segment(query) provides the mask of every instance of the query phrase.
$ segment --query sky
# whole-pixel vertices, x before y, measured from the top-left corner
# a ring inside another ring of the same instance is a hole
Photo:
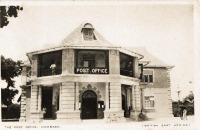
[[[67,3],[69,4],[49,5],[37,5],[23,4],[23,11],[20,11],[17,18],[9,18],[10,23],[5,27],[0,29],[0,34],[1,54],[14,60],[27,60],[26,53],[34,50],[41,49],[49,44],[59,45],[65,37],[83,22],[90,22],[97,31],[102,35],[111,43],[123,46],[140,47],[146,47],[149,53],[151,53],[166,63],[175,66],[171,71],[171,81],[172,99],[177,100],[178,98],[177,94],[178,86],[181,92],[180,97],[181,99],[192,91],[194,91],[194,87],[193,83],[194,79],[194,72],[193,68],[194,64],[194,44],[193,35],[194,31],[193,24],[193,5],[183,4],[180,5],[176,4],[130,4],[89,4]],[[17,78],[17,85],[20,85],[20,78]],[[4,84],[2,80],[0,84]]]

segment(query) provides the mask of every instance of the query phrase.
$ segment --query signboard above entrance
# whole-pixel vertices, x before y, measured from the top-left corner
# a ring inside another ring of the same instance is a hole
[[[109,74],[109,70],[106,68],[84,68],[78,67],[76,68],[75,69],[75,74]]]

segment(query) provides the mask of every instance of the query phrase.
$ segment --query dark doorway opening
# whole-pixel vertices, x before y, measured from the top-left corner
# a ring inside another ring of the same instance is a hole
[[[124,118],[126,115],[126,99],[125,95],[122,94],[122,110],[124,110]]]
[[[91,90],[88,90],[84,92],[82,96],[82,119],[97,119],[97,96],[95,92]]]
[[[52,119],[53,118],[52,105],[52,100],[53,88],[51,87],[47,87],[49,88],[42,88],[42,110],[45,111],[44,116],[43,118],[45,119],[49,119],[47,118]]]

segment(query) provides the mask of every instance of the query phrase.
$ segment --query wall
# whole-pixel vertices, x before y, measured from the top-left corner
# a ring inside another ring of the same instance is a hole
[[[143,100],[145,96],[154,96],[155,106],[155,108],[153,109],[145,109],[145,110],[147,113],[148,118],[158,118],[167,117],[171,116],[172,112],[171,113],[170,108],[172,104],[169,103],[169,99],[170,100],[168,96],[168,88],[145,88],[143,91]],[[144,99],[143,101],[143,107],[144,105]]]
[[[89,83],[90,82],[85,83],[81,82],[82,83],[78,83],[79,89],[79,91],[83,90],[84,86],[86,89],[88,85],[89,84],[92,86],[93,89],[94,87],[97,88],[97,92],[99,89],[100,93],[101,96],[99,100],[106,102],[105,101],[105,83]]]
[[[167,69],[163,68],[147,68],[145,69],[149,69],[153,70],[153,85],[152,83],[148,83],[148,84],[144,86],[146,87],[151,87],[164,88],[169,87],[168,82],[168,76]],[[143,74],[145,74],[145,70],[144,68]]]
[[[153,81],[155,82],[151,83],[144,84],[140,85],[144,88],[143,91],[143,107],[144,105],[144,96],[154,96],[155,106],[155,108],[153,109],[145,109],[149,118],[154,118],[171,117],[172,115],[172,106],[171,93],[170,82],[170,78],[169,73],[170,71],[164,68],[153,68]],[[145,70],[144,73],[145,75]]]

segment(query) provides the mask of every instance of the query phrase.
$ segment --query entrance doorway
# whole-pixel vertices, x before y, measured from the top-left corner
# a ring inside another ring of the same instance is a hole
[[[81,106],[82,110],[82,119],[97,119],[97,96],[95,92],[91,90],[88,90],[84,92],[82,96],[82,108]]]
[[[130,86],[128,85],[122,85],[121,88],[121,93],[122,91],[121,98],[122,102],[121,106],[122,104],[122,109],[124,112],[124,117],[128,118],[129,116],[130,118],[130,112],[132,108],[132,102],[131,104],[132,100],[132,90]]]
[[[49,119],[47,118],[52,119],[53,118],[52,105],[52,100],[53,88],[51,87],[45,87],[47,88],[42,88],[42,103],[41,107],[42,105],[42,110],[46,111],[45,112],[43,118],[45,119]]]

